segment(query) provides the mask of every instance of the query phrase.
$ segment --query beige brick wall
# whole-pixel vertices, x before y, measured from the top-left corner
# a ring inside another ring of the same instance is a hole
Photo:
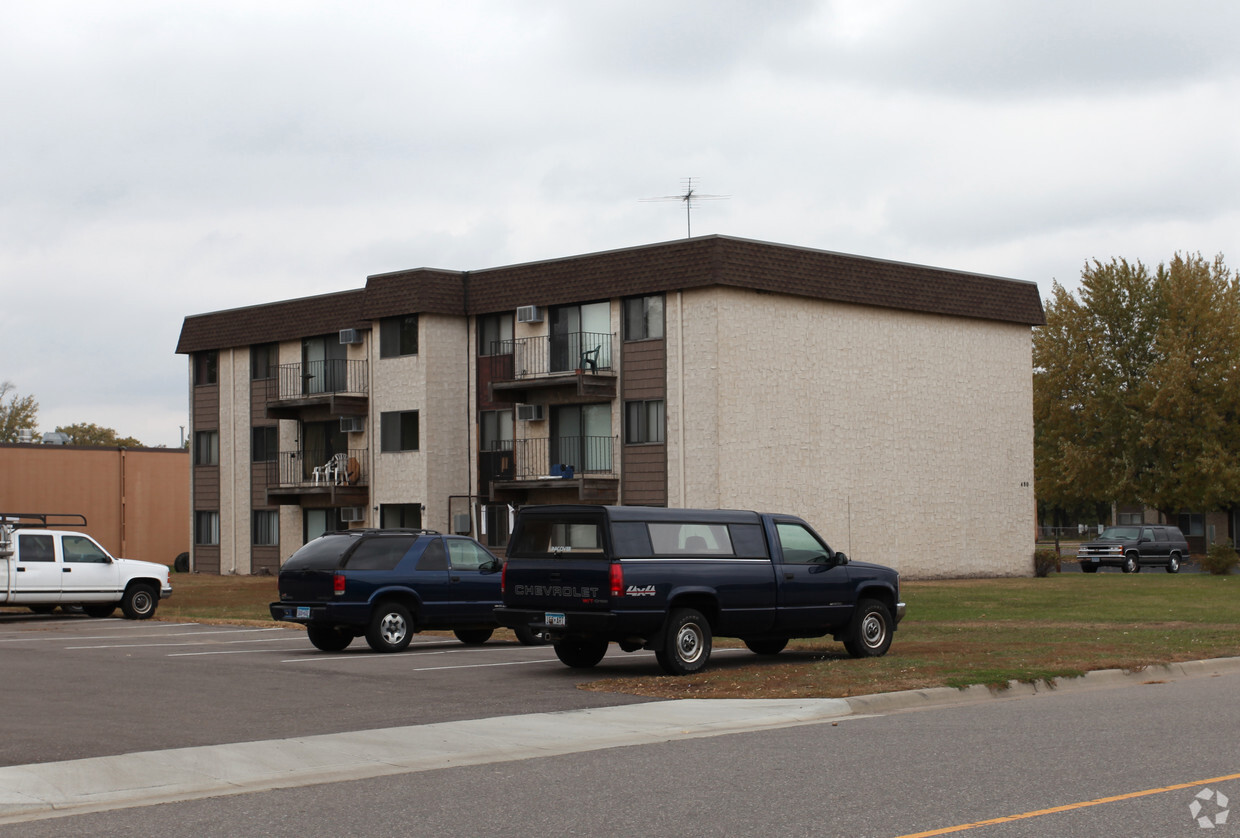
[[[805,516],[834,547],[857,559],[889,564],[912,578],[1028,574],[1033,523],[1031,337],[1028,327],[778,296],[737,289],[712,288],[668,295],[668,425],[669,505],[787,511]]]

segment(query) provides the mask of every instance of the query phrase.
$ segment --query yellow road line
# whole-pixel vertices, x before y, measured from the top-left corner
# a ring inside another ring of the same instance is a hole
[[[897,838],[926,838],[958,832],[986,826],[1006,823],[1051,814],[1064,812],[1114,802],[1239,779],[1240,773],[1218,777],[1102,798],[992,819],[900,836]]]

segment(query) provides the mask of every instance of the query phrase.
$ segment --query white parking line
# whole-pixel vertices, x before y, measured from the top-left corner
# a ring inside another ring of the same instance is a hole
[[[69,646],[63,647],[67,650],[106,649],[125,648],[147,648],[204,645],[218,645],[211,641],[200,641],[198,642],[152,643],[110,644],[82,646]],[[230,644],[253,643],[263,643],[280,642],[289,638],[275,637],[271,638],[250,640],[231,640],[223,642]]]

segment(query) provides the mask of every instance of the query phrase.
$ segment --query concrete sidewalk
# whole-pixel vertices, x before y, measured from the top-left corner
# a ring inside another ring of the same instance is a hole
[[[1109,670],[1040,685],[1014,683],[1001,692],[984,687],[927,689],[841,699],[767,700],[678,700],[560,712],[501,717],[284,739],[135,753],[67,761],[0,767],[0,824],[193,799],[489,763],[511,761],[610,748],[778,728],[924,708],[1023,698],[1054,692],[1111,687],[1240,671],[1240,657],[1159,666],[1136,672]]]

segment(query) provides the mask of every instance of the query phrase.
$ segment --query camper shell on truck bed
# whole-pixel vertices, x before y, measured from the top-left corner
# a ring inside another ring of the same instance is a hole
[[[757,654],[778,654],[791,638],[830,636],[843,641],[852,656],[884,655],[905,609],[899,593],[899,574],[889,567],[848,560],[798,516],[750,511],[578,505],[528,506],[519,511],[509,543],[503,574],[503,605],[495,611],[500,625],[531,630],[551,640],[562,663],[587,668],[600,662],[610,641],[627,651],[652,649],[665,672],[683,674],[700,671],[708,662],[713,636],[737,637]]]

